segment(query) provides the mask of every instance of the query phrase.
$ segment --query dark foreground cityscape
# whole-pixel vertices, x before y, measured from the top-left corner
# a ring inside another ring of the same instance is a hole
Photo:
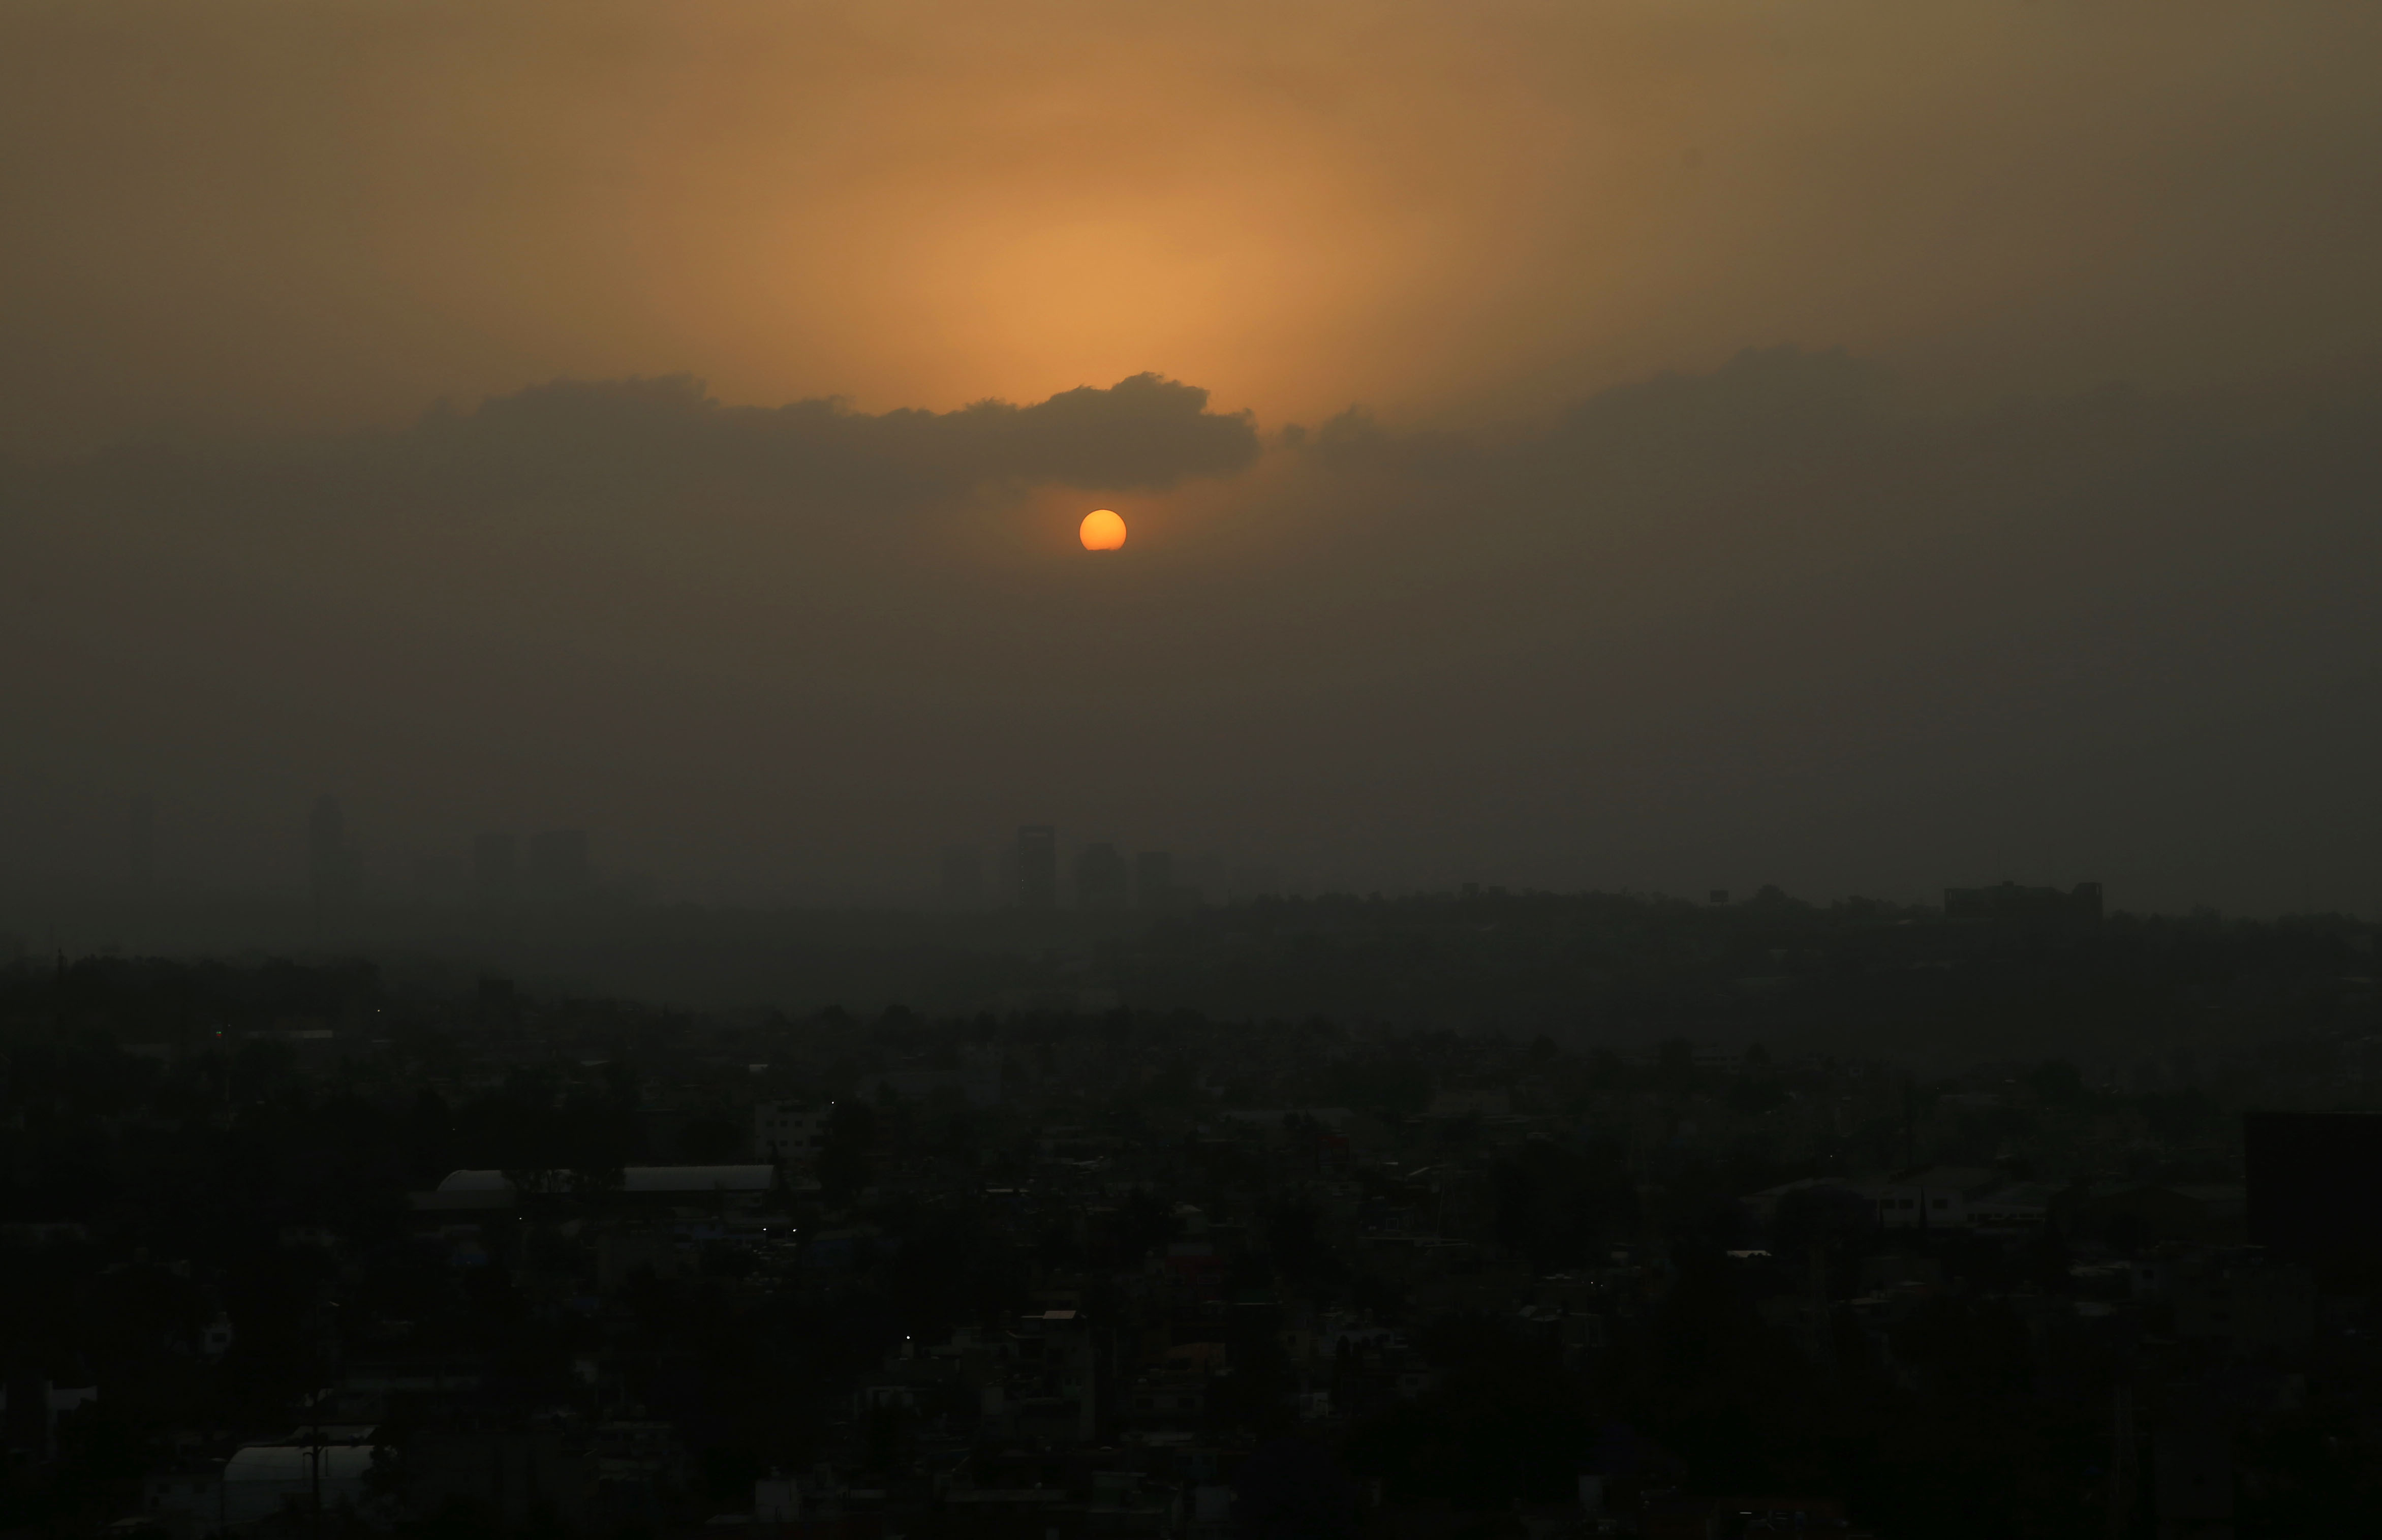
[[[1499,894],[1244,903],[1061,945],[1041,960],[1077,985],[946,1016],[841,1010],[702,1014],[546,992],[489,975],[465,986],[414,981],[399,965],[22,956],[0,976],[0,1329],[8,1453],[0,1530],[14,1535],[599,1537],[599,1540],[1570,1540],[1796,1534],[1898,1536],[2309,1536],[2369,1533],[2382,1509],[2382,1001],[2374,926],[2101,916],[2097,893],[2002,889],[1951,894],[1945,909]],[[1377,986],[1354,1013],[1221,1016],[1154,998],[1236,957],[1283,999],[1328,996],[1337,980],[1474,979],[1478,1020],[1461,1029],[1406,1020]]]
[[[2382,1521],[2382,9],[2376,0],[0,0],[0,1540],[2378,1540]]]

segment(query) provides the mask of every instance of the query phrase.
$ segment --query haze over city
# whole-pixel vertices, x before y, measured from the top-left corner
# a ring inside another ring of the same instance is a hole
[[[2382,4],[2322,0],[0,0],[0,1540],[2311,1540],[2374,1532],[2382,1466]]]
[[[373,891],[398,897],[454,883],[479,832],[585,829],[598,868],[652,895],[707,902],[910,905],[936,892],[938,851],[1054,824],[1068,854],[1100,840],[1307,892],[1516,887],[1930,897],[1952,883],[2098,880],[2122,906],[2257,913],[2379,907],[2375,572],[2382,370],[2370,6],[1826,5],[778,6],[10,6],[0,9],[0,613],[8,660],[0,772],[6,905],[30,935],[52,901],[108,893],[138,859],[161,892],[297,893],[310,809],[336,798]],[[1118,550],[1085,550],[1076,524],[1107,508],[1132,531]]]

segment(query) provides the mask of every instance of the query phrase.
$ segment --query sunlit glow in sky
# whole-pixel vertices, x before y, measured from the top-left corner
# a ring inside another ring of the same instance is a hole
[[[85,862],[138,795],[280,881],[293,812],[336,789],[358,822],[444,860],[466,828],[590,826],[654,868],[757,892],[833,892],[894,858],[1031,819],[1191,851],[1206,839],[1355,883],[1504,874],[1551,884],[1881,883],[2094,877],[2177,897],[2277,903],[2293,841],[2347,893],[2382,869],[2372,542],[2382,347],[2382,7],[2368,0],[0,0],[0,876]],[[1087,560],[1099,507],[1131,518],[1130,557]]]
[[[2338,197],[2382,133],[2366,68],[2382,30],[2371,5],[1888,3],[1754,7],[1725,0],[1615,0],[1595,6],[1381,0],[1127,8],[1073,0],[989,7],[939,2],[331,6],[93,4],[0,8],[0,285],[7,293],[0,428],[17,451],[159,428],[386,421],[543,378],[693,371],[731,401],[842,395],[869,409],[1038,397],[1156,368],[1281,423],[1363,402],[1403,414],[1535,411],[1653,369],[1706,367],[1749,344],[1841,345],[1971,396],[2118,378],[2189,382],[2325,355],[2375,331],[2373,204]],[[2246,284],[2241,276],[2288,253],[2293,282]]]

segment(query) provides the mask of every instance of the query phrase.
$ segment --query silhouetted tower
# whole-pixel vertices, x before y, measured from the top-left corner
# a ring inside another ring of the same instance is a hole
[[[593,880],[588,832],[584,830],[570,829],[538,832],[528,840],[527,874],[530,888],[540,898],[551,901],[583,896],[592,890]]]
[[[1050,912],[1057,906],[1057,861],[1055,827],[1044,825],[1030,825],[1018,828],[1015,844],[1015,864],[1018,903],[1021,908],[1034,912]]]
[[[1127,906],[1129,880],[1128,866],[1121,854],[1109,843],[1094,843],[1083,848],[1074,864],[1077,906],[1084,910],[1123,910]]]
[[[1136,908],[1151,912],[1161,911],[1174,906],[1175,893],[1172,853],[1159,851],[1139,853],[1136,862],[1134,900]]]
[[[156,844],[153,804],[144,796],[134,799],[130,806],[128,823],[127,876],[129,891],[135,897],[145,897],[153,892],[155,883]]]
[[[978,850],[973,845],[945,846],[939,856],[939,894],[943,907],[955,910],[968,910],[979,907],[983,899],[982,863]]]
[[[482,832],[473,837],[472,852],[472,876],[474,896],[483,903],[499,904],[512,901],[518,891],[517,846],[514,836],[509,832]]]

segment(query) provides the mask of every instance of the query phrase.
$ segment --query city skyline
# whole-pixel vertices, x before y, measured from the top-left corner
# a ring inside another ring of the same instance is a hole
[[[582,828],[479,829],[460,837],[454,849],[409,845],[376,863],[338,797],[313,799],[288,874],[247,889],[211,886],[194,873],[167,871],[161,889],[157,810],[153,797],[136,797],[127,809],[123,849],[63,891],[74,902],[204,902],[213,896],[290,894],[313,907],[362,902],[492,905],[595,899],[681,900],[694,895],[663,893],[645,871],[613,871],[598,859],[598,832]],[[915,872],[860,894],[820,897],[791,889],[750,900],[757,904],[877,902],[899,908],[1163,911],[1186,905],[1385,891],[1290,877],[1271,863],[1119,841],[1102,832],[1079,836],[1055,824],[1023,824],[982,843],[944,843],[912,863]],[[1391,896],[1621,891],[1597,888],[1549,889],[1495,881],[1495,873],[1453,873],[1435,881],[1385,890]],[[1915,896],[1988,893],[1983,874],[1971,871]],[[1032,893],[1023,874],[1026,844],[1040,848],[1047,869]],[[1819,900],[1870,899],[1913,902],[1913,895],[1848,893],[1807,894]],[[2090,889],[2097,910],[2103,884],[2086,879],[2077,892]],[[1689,899],[1706,892],[1690,883],[1672,896]],[[1714,887],[1709,901],[1726,904],[1733,890]],[[1735,892],[1778,886],[1756,880]],[[1995,880],[2005,887],[2014,881],[2006,871]]]
[[[2374,1528],[2382,1459],[2382,6],[2372,0],[0,0],[0,1540],[2301,1540]]]
[[[2106,7],[1846,4],[1751,18],[1710,6],[1302,7],[1121,17],[1061,0],[999,29],[948,6],[805,26],[800,7],[525,7],[519,35],[455,11],[411,21],[338,3],[309,22],[244,0],[109,27],[101,5],[0,9],[0,99],[23,118],[0,166],[0,534],[8,555],[0,906],[116,881],[135,798],[154,804],[157,881],[257,893],[287,883],[289,808],[337,795],[387,881],[482,829],[583,828],[657,892],[731,903],[825,902],[935,890],[937,850],[1038,819],[1332,889],[1752,887],[1918,899],[1950,882],[2096,878],[2130,908],[2382,912],[2376,524],[2382,223],[2361,198],[2382,130],[2364,73],[2374,21],[2352,6],[2167,6],[2153,27]],[[1106,509],[1132,531],[1115,550],[1086,550],[1081,521]]]

